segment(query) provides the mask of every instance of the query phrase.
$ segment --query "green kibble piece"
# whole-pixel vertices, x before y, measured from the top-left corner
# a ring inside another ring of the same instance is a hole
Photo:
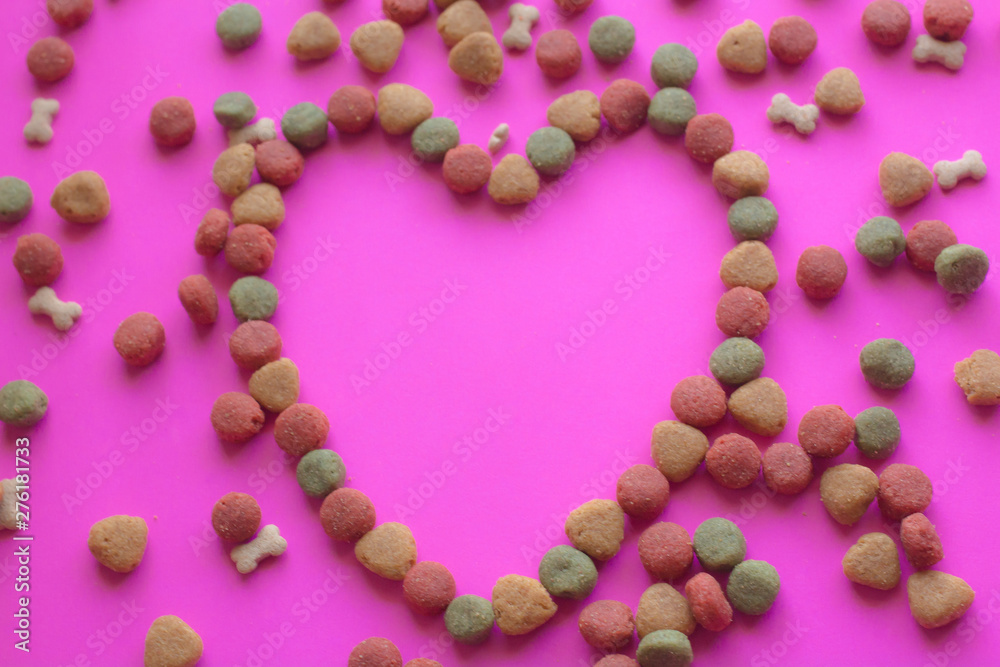
[[[673,87],[687,89],[694,77],[698,68],[698,60],[690,49],[678,43],[668,43],[657,48],[652,59],[651,68],[651,77],[658,88],[664,88]]]
[[[33,203],[33,195],[28,183],[16,177],[1,177],[0,182],[0,223],[15,223],[24,219],[29,213]]]
[[[688,122],[698,114],[695,100],[687,91],[680,88],[663,88],[654,95],[649,105],[647,119],[651,127],[659,133],[671,136],[679,136],[685,132]]]
[[[218,17],[216,23],[216,31],[219,37],[227,48],[237,50],[245,49],[254,43],[259,36],[262,26],[261,14],[257,8],[247,3],[235,3],[224,10]]]
[[[306,150],[316,148],[326,143],[328,136],[328,116],[316,105],[308,102],[304,102],[295,105],[288,110],[281,119],[281,129],[285,139],[301,150]]]
[[[462,644],[479,644],[486,640],[490,635],[494,622],[494,615],[491,601],[475,595],[462,595],[454,599],[448,606],[445,612],[444,619],[447,630],[455,641]]]
[[[575,145],[570,135],[564,130],[554,127],[544,127],[537,130],[530,135],[526,144],[526,154],[528,159],[539,173],[549,176],[557,176],[569,169],[575,157]]]
[[[692,664],[693,658],[693,651],[688,637],[676,630],[665,629],[652,632],[643,637],[637,649],[636,658],[641,667],[686,667]]]
[[[309,496],[325,498],[329,494],[343,486],[346,478],[346,470],[342,458],[332,450],[326,449],[311,450],[301,458],[297,466],[296,473],[297,481],[304,492]]]
[[[764,241],[770,238],[775,231],[778,221],[778,213],[772,202],[764,197],[754,196],[737,200],[730,207],[727,218],[728,224],[732,235],[739,241],[757,240]]]
[[[553,596],[577,600],[582,600],[590,595],[597,583],[598,572],[591,558],[581,551],[566,545],[558,545],[547,552],[539,565],[539,580],[546,590]]]
[[[726,594],[730,602],[735,609],[748,615],[761,615],[768,611],[774,603],[780,588],[780,579],[776,569],[767,562],[759,560],[747,560],[736,566],[730,575],[726,588]]]
[[[948,292],[958,294],[971,294],[978,290],[984,281],[989,270],[989,259],[983,250],[967,244],[956,244],[943,249],[936,259],[934,265],[938,283]]]
[[[460,141],[459,131],[455,122],[448,118],[442,117],[432,117],[422,122],[415,128],[411,137],[411,143],[413,151],[419,158],[426,162],[442,162],[447,151],[458,146]]]
[[[605,16],[599,18],[593,23],[589,32],[588,41],[590,48],[598,60],[602,62],[615,64],[623,61],[631,54],[635,41],[635,30],[633,24],[624,18],[617,16]]]
[[[270,281],[254,276],[247,276],[237,280],[230,289],[229,298],[233,313],[240,322],[244,322],[252,320],[267,320],[272,317],[276,309],[278,301],[278,293],[276,288]]]
[[[898,389],[902,387],[912,378],[915,368],[915,361],[911,352],[898,340],[886,338],[882,338],[871,342],[862,348],[860,355],[860,367],[867,382],[876,388],[885,389]]]
[[[726,340],[715,349],[710,358],[710,369],[712,374],[720,383],[733,386],[739,386],[756,379],[760,376],[765,364],[765,356],[761,347],[748,338],[734,337]]]
[[[858,252],[874,264],[881,267],[889,267],[896,258],[904,252],[906,243],[904,233],[897,220],[884,216],[877,216],[867,221],[858,231],[855,238],[855,246]]]
[[[854,442],[859,451],[866,457],[881,460],[888,458],[896,449],[901,437],[901,431],[899,422],[892,410],[884,407],[872,407],[858,414],[855,418],[855,433]]]
[[[746,554],[746,542],[743,534],[736,524],[726,519],[717,517],[708,519],[697,528],[693,537],[693,547],[699,561],[704,569],[718,571],[731,569],[743,561]]]
[[[0,421],[15,427],[30,427],[42,419],[46,413],[48,405],[48,399],[45,393],[35,384],[26,380],[14,380],[0,388]]]
[[[213,107],[213,112],[218,122],[226,128],[236,129],[246,126],[257,113],[257,106],[247,94],[238,91],[222,94],[216,100]]]

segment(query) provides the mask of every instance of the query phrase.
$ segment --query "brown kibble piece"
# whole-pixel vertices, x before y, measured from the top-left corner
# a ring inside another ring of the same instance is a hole
[[[954,369],[955,380],[964,393],[969,403],[973,405],[992,406],[1000,404],[1000,355],[991,350],[982,349],[974,351],[971,356],[955,364]]]
[[[373,529],[360,538],[355,547],[355,556],[368,569],[378,575],[391,580],[402,581],[409,570],[416,563],[417,553],[415,541],[409,528],[400,523],[388,522]]]
[[[198,274],[185,277],[179,285],[178,290],[179,298],[183,307],[194,324],[204,325],[213,324],[217,319],[219,310],[218,299],[214,288],[206,276]]]
[[[242,143],[227,149],[220,154],[213,167],[212,174],[213,181],[224,195],[235,198],[249,187],[255,164],[255,150],[250,144]]]
[[[767,246],[761,241],[744,241],[728,252],[722,259],[719,275],[727,289],[743,286],[764,293],[774,288],[778,280],[778,274],[773,254]]]
[[[442,11],[436,22],[436,28],[444,43],[449,48],[454,46],[467,36],[475,32],[485,32],[492,33],[492,26],[486,13],[476,0],[459,0]]]
[[[148,527],[144,519],[125,515],[116,515],[98,521],[91,527],[88,539],[88,547],[98,562],[116,572],[123,573],[131,572],[141,563],[147,543]]]
[[[379,121],[383,130],[392,135],[400,135],[409,133],[418,125],[432,116],[434,107],[429,97],[421,91],[409,85],[397,83],[392,83],[381,88],[378,93],[377,106]]]
[[[719,329],[727,336],[753,338],[759,336],[766,328],[769,321],[770,309],[766,298],[758,291],[745,287],[740,286],[727,291],[721,296],[716,308],[716,323]]]
[[[689,635],[696,629],[696,622],[686,598],[671,585],[666,583],[656,583],[649,587],[642,595],[637,609],[635,618],[638,635],[640,639],[653,632],[660,630],[674,630]]]
[[[256,500],[248,494],[239,492],[230,492],[221,498],[214,506],[212,512],[212,525],[217,535],[223,540],[230,542],[244,542],[252,538],[259,527],[262,516],[261,510]]]
[[[449,54],[448,63],[451,70],[461,78],[468,81],[484,85],[491,85],[497,82],[503,71],[503,53],[499,44],[491,32],[475,32],[468,35],[452,48]]]
[[[69,222],[90,224],[98,222],[106,218],[110,209],[110,200],[105,182],[100,175],[92,171],[79,171],[63,179],[56,187],[49,203],[59,216]]]
[[[85,23],[93,13],[93,0],[46,0],[46,8],[55,23],[64,29],[74,29]]]
[[[847,267],[846,262],[840,252],[830,246],[820,245],[807,248],[801,254],[797,264],[796,277],[796,283],[805,292],[808,297],[815,299],[828,299],[838,295],[847,277]]]
[[[914,513],[903,518],[900,527],[900,539],[907,559],[916,570],[924,570],[928,569],[941,560],[944,555],[941,541],[935,527],[923,513]]]
[[[326,534],[336,540],[347,542],[355,542],[374,528],[376,518],[374,506],[371,501],[363,492],[350,488],[340,488],[327,495],[320,508],[320,520]]]
[[[899,584],[901,573],[898,553],[895,543],[887,534],[875,532],[863,535],[847,552],[842,561],[843,572],[848,579],[855,583],[884,591],[891,590]]]
[[[911,574],[907,582],[907,590],[911,613],[921,626],[927,629],[943,627],[963,616],[972,604],[976,592],[961,578],[941,572],[928,570]]]
[[[201,658],[203,651],[203,640],[190,626],[177,616],[165,615],[155,619],[146,635],[144,653],[144,667],[193,667]]]
[[[38,40],[30,48],[27,53],[27,69],[39,82],[50,83],[61,80],[72,71],[75,61],[75,56],[73,50],[68,43],[58,37],[50,36]]]
[[[511,574],[500,578],[495,585],[492,592],[492,603],[496,624],[505,635],[512,636],[527,634],[544,624],[555,614],[557,607],[549,594],[538,580],[524,576]]]
[[[416,23],[422,19],[428,13],[428,0],[382,0],[382,9],[387,18],[402,25],[408,26]]]
[[[496,203],[506,205],[519,205],[529,203],[537,196],[540,184],[540,177],[528,160],[519,154],[507,154],[496,166],[490,176],[488,183],[488,192],[490,196]]]
[[[288,37],[286,44],[287,52],[300,61],[309,61],[325,59],[334,54],[341,45],[341,34],[331,19],[321,12],[313,11],[302,16],[294,25]]]
[[[285,209],[281,191],[275,186],[269,183],[260,183],[252,186],[236,198],[232,204],[232,216],[234,225],[251,224],[257,224],[272,232],[280,226],[285,216]]]
[[[726,397],[725,392],[719,384],[707,376],[698,375],[685,378],[678,382],[671,393],[670,406],[678,420],[695,427],[704,428],[718,423],[725,416],[726,408]]]
[[[724,33],[717,46],[717,57],[720,63],[725,69],[739,73],[756,74],[764,71],[767,60],[767,44],[761,26],[751,20],[747,20],[740,24],[732,27]]]
[[[196,232],[194,245],[197,253],[202,256],[209,257],[217,255],[224,247],[228,232],[230,220],[228,214],[221,209],[213,208],[208,211],[200,222]]]
[[[367,69],[376,73],[384,73],[389,71],[396,63],[405,39],[403,31],[399,24],[391,20],[381,20],[367,23],[360,26],[355,30],[350,39],[350,47],[352,52],[361,64]]]
[[[814,98],[817,105],[826,112],[838,115],[848,115],[858,113],[866,102],[856,74],[848,68],[840,67],[832,70],[825,75],[816,86],[814,93]]]
[[[579,90],[561,96],[551,103],[547,111],[547,119],[550,125],[566,131],[575,141],[586,142],[595,138],[600,130],[601,107],[599,98],[593,92],[586,90]]]
[[[624,538],[624,513],[617,503],[610,500],[596,499],[585,503],[571,512],[565,523],[565,532],[573,546],[596,560],[606,561],[616,555]]]
[[[442,564],[432,561],[423,561],[414,565],[407,573],[403,581],[403,588],[404,598],[410,608],[419,613],[433,615],[442,614],[455,597],[456,593],[456,584],[454,578],[448,569]]]
[[[734,199],[755,196],[761,196],[767,191],[769,183],[769,169],[762,159],[754,152],[743,150],[728,153],[714,162],[712,173],[712,183],[721,195]]]
[[[788,420],[786,394],[772,378],[758,378],[738,388],[729,398],[728,408],[736,420],[745,428],[756,434],[767,436],[776,436],[782,431]]]
[[[930,169],[917,158],[898,152],[892,152],[884,158],[879,167],[879,183],[883,196],[890,205],[896,207],[904,207],[923,199],[930,191],[934,182],[934,176]]]
[[[651,453],[657,467],[669,482],[676,483],[682,482],[691,477],[704,458],[709,446],[707,437],[698,429],[678,421],[664,421],[655,425],[652,432]]]
[[[831,516],[839,523],[846,525],[852,525],[860,519],[876,496],[879,484],[878,476],[866,467],[854,464],[842,464],[826,470],[821,477],[820,490],[821,501]]]
[[[263,408],[275,413],[279,413],[296,402],[299,394],[299,372],[297,367],[290,359],[282,358],[276,361],[266,364],[252,374],[249,383],[249,393]]]
[[[368,129],[374,120],[376,112],[376,102],[374,94],[364,87],[355,85],[344,85],[332,94],[328,102],[328,118],[338,132],[352,134],[360,133]]]
[[[567,78],[575,74],[579,69],[582,63],[582,51],[574,34],[568,30],[562,29],[557,29],[542,34],[538,39],[535,51],[536,61],[544,75],[559,79]]]

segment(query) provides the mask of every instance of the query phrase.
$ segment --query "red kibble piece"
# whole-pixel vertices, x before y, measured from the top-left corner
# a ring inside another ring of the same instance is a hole
[[[382,0],[382,4],[383,12],[388,19],[394,21],[402,26],[406,26],[411,25],[421,20],[428,12],[428,0]]]
[[[748,287],[738,286],[726,292],[721,296],[716,308],[716,322],[718,327],[726,336],[754,338],[760,335],[767,327],[769,319],[769,305],[763,294]]]
[[[644,87],[635,81],[624,79],[618,79],[606,88],[600,97],[600,108],[609,125],[616,131],[624,133],[635,131],[646,122],[650,100],[650,96]]]
[[[327,439],[330,428],[329,418],[318,408],[312,405],[303,403],[296,403],[282,411],[277,418],[274,427],[274,434],[276,442],[281,449],[289,455],[295,457],[300,457],[311,451],[321,448]]]
[[[374,506],[369,498],[363,492],[350,488],[340,488],[331,493],[324,499],[320,511],[320,521],[327,535],[338,540],[348,542],[356,542],[374,527],[376,518]]]
[[[898,46],[906,40],[911,27],[911,16],[906,6],[896,0],[874,0],[864,10],[861,21],[863,31],[869,40],[877,44],[885,46]]]
[[[935,261],[940,253],[947,247],[958,243],[957,237],[953,230],[946,224],[938,220],[927,220],[916,223],[910,230],[906,237],[905,253],[909,261],[919,270],[931,272],[935,272]]]
[[[792,443],[779,442],[771,445],[764,453],[762,459],[764,479],[767,487],[782,495],[797,495],[807,488],[813,477],[812,461],[809,455],[800,447]]]
[[[27,53],[27,66],[29,71],[38,81],[48,83],[60,80],[69,74],[73,68],[75,60],[73,49],[63,40],[57,37],[45,37],[35,42]]]
[[[686,378],[677,383],[671,394],[670,406],[678,420],[691,426],[701,428],[711,426],[722,420],[726,413],[727,408],[725,392],[717,382],[705,376],[700,375]]]
[[[228,237],[225,244],[225,257],[228,264],[237,271],[248,274],[260,274],[267,270],[272,264],[276,245],[276,238],[267,229],[260,225],[254,224],[244,224],[235,227]]]
[[[641,563],[648,573],[661,580],[668,581],[681,577],[688,571],[693,561],[693,547],[690,535],[682,526],[671,522],[661,522],[652,525],[641,534],[638,543],[638,551]]]
[[[907,559],[916,570],[926,570],[941,560],[944,554],[940,538],[934,526],[923,513],[914,513],[902,518],[900,530],[900,539]]]
[[[261,320],[251,320],[240,325],[231,336],[229,342],[229,351],[235,363],[241,368],[254,371],[268,363],[278,360],[281,356],[282,340],[276,328],[268,322]]]
[[[932,483],[925,473],[915,466],[899,463],[890,465],[884,469],[879,477],[879,485],[877,495],[878,505],[884,516],[892,520],[900,520],[911,514],[922,512],[929,506],[933,492]]]
[[[247,494],[238,492],[231,492],[222,497],[215,505],[212,512],[212,525],[217,535],[223,540],[233,542],[243,542],[253,537],[259,526],[262,515],[259,505],[253,497]]]
[[[179,285],[178,293],[181,303],[191,320],[196,324],[205,325],[215,323],[219,310],[217,295],[210,281],[205,275],[196,274],[184,278]]]
[[[707,164],[712,164],[719,158],[727,154],[731,151],[734,141],[733,129],[729,121],[719,114],[715,113],[696,115],[689,121],[685,131],[685,148],[691,158]]]
[[[59,244],[48,236],[40,233],[33,233],[18,237],[12,260],[15,268],[24,283],[28,285],[37,287],[50,285],[60,275],[64,265],[64,261]]]
[[[968,0],[927,0],[924,6],[923,13],[924,25],[930,35],[936,39],[943,41],[952,41],[961,39],[972,20],[974,14],[972,6]]]
[[[405,663],[403,667],[444,667],[441,663],[435,660],[423,658],[416,658]]]
[[[703,627],[713,632],[720,632],[731,624],[733,617],[733,610],[718,582],[713,576],[705,572],[701,572],[692,577],[685,585],[685,594],[695,620]]]
[[[390,640],[379,637],[373,637],[363,641],[354,647],[350,654],[348,661],[348,667],[402,667],[402,659],[400,651]]]
[[[738,434],[726,434],[716,439],[706,454],[706,469],[716,482],[729,489],[742,489],[756,482],[761,469],[762,459],[756,444],[748,438]]]
[[[593,0],[555,0],[556,4],[563,13],[572,14],[582,12],[592,4]]]
[[[255,163],[258,173],[263,181],[279,187],[285,187],[291,185],[301,177],[304,167],[304,158],[295,146],[286,141],[276,139],[260,143],[255,150]]]
[[[668,503],[670,494],[669,483],[660,471],[649,465],[640,464],[631,467],[622,473],[617,482],[617,501],[624,512],[635,519],[646,520],[652,519],[660,515]]]
[[[93,12],[93,0],[47,0],[46,5],[47,10],[53,21],[61,27],[67,29],[72,29],[78,27],[87,21]]]
[[[492,170],[492,160],[489,154],[478,146],[470,144],[463,144],[447,151],[444,158],[442,169],[442,176],[447,187],[458,194],[469,194],[479,190],[488,183]]]
[[[163,326],[155,316],[147,312],[138,312],[126,318],[118,327],[113,338],[114,346],[122,358],[130,365],[141,367],[149,365],[159,357],[165,346],[165,331]]]
[[[572,76],[579,70],[582,62],[582,51],[574,34],[568,30],[558,29],[543,33],[538,39],[536,47],[536,60],[542,72],[547,76],[560,79]]]
[[[769,31],[768,44],[773,55],[780,61],[789,65],[799,65],[815,50],[817,43],[817,35],[815,30],[807,20],[798,16],[790,16],[777,19]]]
[[[442,564],[432,561],[423,561],[417,563],[408,571],[403,580],[403,590],[404,598],[410,608],[419,613],[431,615],[443,613],[456,595],[456,584],[454,578],[448,569]]]
[[[362,132],[370,127],[375,117],[376,111],[376,100],[374,94],[364,87],[355,85],[346,85],[335,91],[328,101],[328,118],[337,130],[342,133],[353,134]]]
[[[639,663],[630,657],[622,655],[607,655],[596,663],[595,663],[594,667],[639,667]]]
[[[228,392],[223,394],[214,402],[211,413],[211,423],[218,437],[225,442],[240,444],[247,442],[252,438],[262,429],[265,419],[263,411],[258,403],[248,394],[237,392]]]
[[[195,237],[195,249],[198,254],[207,257],[214,256],[223,250],[227,238],[230,220],[228,214],[220,209],[212,208],[205,215],[199,224]]]
[[[588,605],[581,611],[578,624],[581,635],[589,645],[605,653],[613,653],[626,647],[632,640],[635,634],[635,624],[631,609],[622,602],[614,600],[599,600]]]
[[[854,419],[838,405],[824,405],[814,407],[805,414],[800,422],[798,429],[798,438],[803,450],[813,456],[828,458],[838,456],[844,452],[853,440],[855,429]]]
[[[149,123],[150,131],[158,145],[166,147],[178,147],[188,144],[193,138],[196,127],[196,123],[193,106],[186,98],[174,96],[162,99],[153,106]]]
[[[831,299],[839,293],[846,279],[847,273],[847,265],[841,253],[832,247],[822,245],[806,248],[799,258],[796,273],[796,282],[808,297],[815,299]]]

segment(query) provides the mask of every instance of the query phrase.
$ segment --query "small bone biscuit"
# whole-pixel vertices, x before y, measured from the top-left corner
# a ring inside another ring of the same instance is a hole
[[[518,3],[514,3],[509,10],[511,25],[504,33],[502,37],[502,42],[508,49],[525,50],[531,46],[532,40],[530,32],[540,18],[540,12],[536,7]]]
[[[947,190],[956,187],[959,181],[965,178],[972,178],[978,182],[986,176],[987,169],[981,153],[975,150],[967,150],[959,161],[940,161],[934,164],[933,171],[937,175],[940,188]]]
[[[509,138],[509,134],[510,130],[509,125],[505,123],[501,123],[494,131],[489,140],[488,147],[491,153],[497,153],[506,143]]]
[[[46,144],[53,138],[52,120],[61,107],[56,99],[37,98],[32,101],[31,105],[32,117],[25,126],[23,131],[25,139],[30,142],[34,142],[42,144]]]
[[[270,556],[278,556],[284,553],[287,547],[287,541],[280,534],[277,525],[270,524],[265,526],[251,542],[233,548],[230,555],[237,566],[238,571],[243,575],[254,571],[262,560]]]
[[[82,308],[79,303],[61,301],[51,287],[43,286],[38,289],[28,302],[30,313],[38,315],[48,315],[57,329],[61,331],[68,331],[82,314]]]
[[[957,70],[963,66],[967,46],[960,41],[945,42],[937,40],[928,35],[919,35],[915,46],[912,52],[912,56],[915,61],[921,63],[933,62],[941,64],[950,69]]]
[[[277,137],[275,121],[270,118],[263,118],[254,123],[241,128],[228,130],[228,135],[230,147],[243,143],[248,143],[252,145],[257,145],[264,142],[276,139]]]
[[[772,98],[772,103],[767,112],[768,119],[775,124],[786,122],[792,124],[800,134],[811,134],[816,128],[816,121],[819,116],[819,108],[813,104],[808,104],[800,106],[793,103],[787,94],[779,93]]]
[[[12,530],[16,529],[16,483],[14,479],[4,479],[0,481],[0,515],[0,529],[5,529]]]

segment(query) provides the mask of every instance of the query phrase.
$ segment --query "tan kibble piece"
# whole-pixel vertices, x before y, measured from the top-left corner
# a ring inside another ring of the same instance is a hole
[[[231,209],[233,224],[237,226],[244,224],[257,224],[272,232],[280,226],[285,216],[285,209],[280,189],[270,183],[259,183],[249,188],[241,194],[233,201]]]
[[[743,286],[765,293],[774,288],[778,280],[778,274],[773,254],[769,248],[762,242],[754,240],[741,242],[724,256],[720,266],[720,278],[727,289]]]
[[[504,157],[491,173],[488,184],[488,192],[491,198],[497,203],[507,205],[525,204],[532,201],[537,195],[540,184],[540,179],[538,174],[527,159],[520,155],[510,154]]]
[[[279,413],[296,402],[299,394],[299,372],[297,366],[289,358],[282,358],[266,364],[253,373],[249,382],[249,394],[265,409],[272,412]]]
[[[900,152],[892,152],[883,159],[879,168],[879,183],[884,197],[891,206],[898,207],[908,206],[924,198],[932,188],[934,181],[933,173],[919,159]]]
[[[928,629],[943,627],[964,615],[971,605],[975,597],[975,592],[963,579],[943,572],[928,570],[914,573],[907,579],[907,590],[911,613],[921,626]]]
[[[376,73],[384,73],[390,70],[396,63],[405,39],[402,27],[396,22],[389,20],[378,20],[361,25],[352,34],[350,41],[350,47],[353,54],[366,69]]]
[[[853,582],[880,590],[891,590],[899,584],[901,575],[899,554],[895,544],[887,534],[875,532],[863,535],[848,551],[842,561],[843,572],[847,578]]]
[[[294,24],[286,43],[287,51],[300,61],[306,61],[319,60],[327,58],[337,51],[341,43],[341,36],[338,29],[331,19],[321,12],[315,11],[304,15]]]
[[[74,173],[62,180],[56,187],[49,203],[59,216],[69,222],[89,224],[98,222],[106,218],[110,210],[110,198],[105,182],[97,172],[84,170]]]
[[[131,572],[141,563],[147,543],[148,529],[145,519],[124,515],[115,515],[97,522],[91,527],[88,539],[88,548],[97,560],[103,565],[116,572],[123,573]]]
[[[854,464],[843,464],[827,469],[822,475],[820,487],[821,500],[830,515],[839,523],[846,525],[853,525],[862,517],[874,499],[878,489],[878,477],[867,467]]]
[[[29,311],[33,314],[45,315],[50,317],[56,329],[63,331],[69,330],[82,315],[82,307],[79,303],[61,301],[51,287],[43,286],[38,289],[28,302]]]
[[[270,524],[263,527],[255,538],[249,542],[237,546],[232,549],[230,556],[240,574],[247,574],[254,571],[258,566],[260,562],[269,557],[276,557],[282,555],[287,550],[287,541],[281,536],[277,525]]]
[[[416,562],[417,552],[415,541],[409,528],[400,523],[390,522],[379,525],[364,535],[355,545],[355,555],[359,562],[372,572],[387,579],[401,581]]]
[[[816,86],[814,93],[815,102],[820,108],[829,113],[840,115],[856,114],[865,105],[865,99],[858,79],[854,72],[848,68],[840,67],[832,70],[825,75]]]
[[[491,32],[476,32],[468,35],[452,48],[449,54],[448,63],[451,70],[461,78],[468,81],[485,85],[491,85],[497,82],[503,71],[503,51]]]
[[[214,182],[223,194],[234,198],[249,188],[255,164],[255,150],[249,143],[242,143],[227,149],[220,154],[213,167],[212,176]]]
[[[23,135],[28,142],[47,144],[53,137],[52,123],[55,116],[59,111],[60,107],[58,100],[43,98],[35,98],[30,105],[32,114],[30,119],[23,129]]]
[[[746,20],[742,24],[732,27],[724,33],[717,46],[717,58],[722,66],[731,71],[741,73],[756,74],[764,71],[767,60],[767,46],[765,37],[761,26],[751,20]]]
[[[954,368],[955,380],[961,388],[970,404],[977,405],[991,406],[1000,404],[1000,355],[993,351],[984,349],[974,351],[970,357],[956,363]]]
[[[740,199],[746,197],[763,195],[767,190],[769,183],[769,170],[765,162],[756,153],[749,151],[742,150],[731,152],[719,158],[713,165],[712,180],[714,186],[720,194],[733,199]]]
[[[547,119],[550,125],[566,131],[575,141],[586,142],[595,138],[600,130],[600,119],[601,115],[599,98],[596,94],[588,90],[579,90],[561,96],[551,103],[547,111]]]
[[[674,630],[690,636],[696,628],[696,622],[687,599],[671,585],[666,583],[658,583],[648,587],[641,597],[636,611],[635,620],[638,635],[640,639],[653,632],[661,630]]]
[[[392,135],[400,135],[410,133],[418,125],[432,116],[434,107],[429,97],[421,91],[409,85],[397,83],[393,83],[385,86],[378,91],[377,110],[380,125],[385,132]]]
[[[518,2],[513,4],[509,9],[510,26],[502,36],[502,42],[508,49],[527,50],[532,44],[531,31],[540,18],[540,12],[536,7],[523,4]]]
[[[437,30],[446,46],[451,48],[467,36],[475,32],[492,32],[492,26],[488,16],[476,0],[459,0],[441,12],[437,20]]]
[[[276,139],[277,137],[276,125],[274,120],[270,118],[262,118],[256,122],[237,129],[229,129],[227,133],[230,147],[243,143],[247,143],[254,146],[264,142]]]
[[[193,667],[201,658],[203,651],[203,640],[191,627],[178,617],[173,615],[164,615],[154,620],[147,633],[145,640],[144,667]]]
[[[777,382],[770,378],[758,378],[739,387],[729,398],[728,407],[735,419],[745,428],[756,434],[767,436],[777,436],[784,428],[788,419],[786,395]]]
[[[624,538],[624,512],[616,502],[604,499],[596,499],[585,503],[571,512],[565,523],[565,532],[574,547],[597,560],[606,561],[617,554]]]
[[[659,471],[672,483],[678,483],[690,478],[704,459],[709,447],[708,439],[700,430],[678,421],[662,421],[653,428],[651,449],[653,458]]]
[[[939,186],[944,190],[950,190],[957,186],[959,181],[968,178],[978,181],[982,180],[987,175],[987,168],[982,155],[979,151],[970,149],[964,152],[963,156],[960,160],[954,161],[940,160],[933,165],[933,173],[937,176]]]
[[[527,634],[544,624],[555,614],[557,607],[549,594],[539,581],[529,577],[511,574],[500,578],[495,585],[492,592],[492,602],[496,624],[505,635],[512,636]]]

